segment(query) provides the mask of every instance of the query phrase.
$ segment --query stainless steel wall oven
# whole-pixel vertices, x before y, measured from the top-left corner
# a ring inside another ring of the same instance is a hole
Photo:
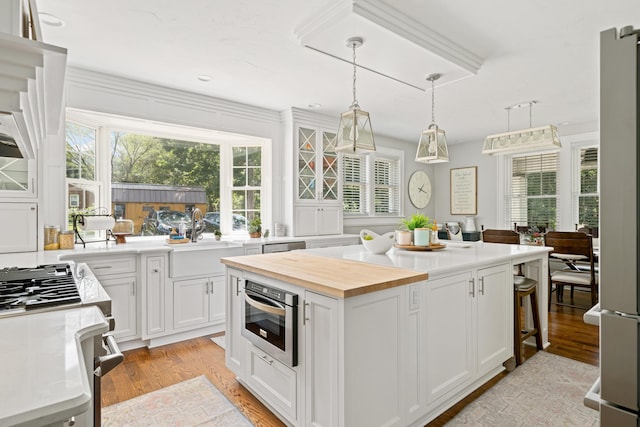
[[[290,293],[284,290],[252,281],[246,280],[244,285],[245,291],[244,314],[243,312],[244,324],[241,334],[254,345],[288,366],[297,366],[298,360],[298,295]]]

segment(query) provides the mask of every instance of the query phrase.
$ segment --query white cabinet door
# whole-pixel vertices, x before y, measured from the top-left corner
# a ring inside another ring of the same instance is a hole
[[[335,150],[336,133],[312,127],[300,126],[297,130],[297,156],[296,160],[297,170],[297,197],[298,201],[335,202],[339,201],[340,184],[338,155]]]
[[[473,328],[475,287],[472,274],[468,272],[448,277],[427,281],[425,288],[425,308],[427,347],[426,353],[427,377],[427,400],[432,402],[472,379],[474,373]]]
[[[320,208],[316,206],[297,206],[295,209],[295,234],[298,236],[306,236],[318,234],[318,224]]]
[[[209,317],[209,277],[200,278],[176,281],[173,282],[174,324],[174,329],[191,328],[195,326],[205,325],[208,321]]]
[[[330,234],[342,234],[343,230],[343,211],[341,207],[337,206],[324,206],[320,208],[320,214],[318,218],[319,221],[318,226],[317,234],[325,235]]]
[[[513,352],[513,280],[510,265],[502,265],[478,270],[478,286],[476,298],[477,306],[477,318],[476,322],[477,334],[477,347],[478,375],[484,375],[509,358]]]
[[[306,291],[304,299],[304,334],[305,358],[304,362],[305,376],[305,425],[316,426],[338,426],[339,415],[338,390],[338,380],[339,376],[338,363],[338,339],[339,335],[338,314],[338,305],[335,299]]]
[[[209,314],[209,322],[212,324],[219,324],[224,323],[225,319],[225,276],[215,276],[210,278],[209,283],[209,301],[210,305]]]
[[[143,313],[143,325],[142,336],[144,340],[150,337],[162,335],[165,331],[165,278],[166,274],[165,263],[165,256],[148,256],[145,261],[145,281],[143,284],[143,299],[142,304],[144,308]]]
[[[38,233],[37,218],[37,207],[36,203],[0,203],[0,223],[4,225],[2,235],[2,239],[0,239],[0,253],[27,252],[33,252],[37,251],[37,237]]]
[[[226,312],[227,316],[226,321],[226,347],[225,352],[226,366],[230,368],[233,372],[241,378],[244,378],[246,341],[241,335],[241,328],[244,323],[242,317],[242,305],[244,302],[244,293],[241,284],[241,273],[233,270],[229,270],[227,276],[227,299]]]
[[[122,278],[99,278],[100,282],[107,293],[112,300],[112,315],[115,320],[115,328],[113,334],[118,341],[122,341],[126,339],[137,338],[137,313],[136,306],[137,300],[136,277],[124,277]]]

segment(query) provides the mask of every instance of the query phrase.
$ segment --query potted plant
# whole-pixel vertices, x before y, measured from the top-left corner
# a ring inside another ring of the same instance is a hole
[[[413,233],[415,229],[430,228],[432,223],[428,216],[426,216],[420,213],[414,213],[411,217],[403,219],[401,223],[407,230],[398,230],[397,235],[398,245],[411,245],[411,243],[414,239]]]
[[[215,240],[220,240],[222,235],[221,231],[219,229],[215,229],[213,232],[214,234]]]
[[[252,238],[257,238],[261,237],[261,220],[258,214],[249,222],[248,227],[249,236]]]

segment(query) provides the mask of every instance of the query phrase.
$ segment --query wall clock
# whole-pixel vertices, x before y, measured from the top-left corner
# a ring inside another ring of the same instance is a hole
[[[431,198],[432,192],[430,179],[424,171],[416,171],[411,176],[409,180],[408,190],[411,203],[418,209],[422,209],[427,206]]]

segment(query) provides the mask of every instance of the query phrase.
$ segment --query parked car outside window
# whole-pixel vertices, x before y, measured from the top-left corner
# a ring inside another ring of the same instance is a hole
[[[212,232],[216,230],[220,230],[220,212],[208,212],[204,214],[205,230],[207,232]],[[232,228],[234,231],[239,230],[246,230],[247,221],[245,217],[241,215],[237,214],[233,214],[232,219]]]
[[[171,210],[166,210],[154,211],[156,210],[150,212],[148,216],[144,220],[141,231],[141,235],[145,236],[158,235],[170,235],[172,228],[178,231],[181,223],[185,223],[186,237],[191,237],[191,216],[183,212]],[[204,221],[198,220],[196,224],[196,230],[202,229],[205,225]]]

